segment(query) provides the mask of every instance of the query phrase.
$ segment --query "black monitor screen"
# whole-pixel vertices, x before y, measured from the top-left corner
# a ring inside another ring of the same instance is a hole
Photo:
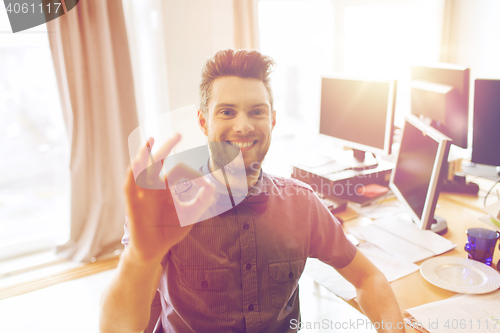
[[[390,153],[390,148],[392,141],[392,131],[394,108],[395,81],[380,81],[360,80],[341,78],[322,78],[320,122],[320,133],[345,141],[353,148],[359,149],[376,153]]]
[[[397,168],[393,171],[395,172],[393,181],[408,204],[420,220],[421,219],[429,187],[439,144],[429,136],[423,135],[422,131],[415,127],[411,123],[407,122],[404,129],[404,133],[398,157]]]
[[[500,80],[493,80],[477,79],[475,82],[474,105],[472,155],[471,162],[495,166],[500,166]]]
[[[452,143],[463,148],[467,148],[469,95],[470,83],[470,69],[452,64],[439,64],[435,66],[411,66],[412,94],[412,114],[418,115],[424,115],[432,120],[431,126],[452,139]],[[427,84],[429,89],[423,88],[421,84]],[[415,82],[419,84],[419,88],[414,86]]]

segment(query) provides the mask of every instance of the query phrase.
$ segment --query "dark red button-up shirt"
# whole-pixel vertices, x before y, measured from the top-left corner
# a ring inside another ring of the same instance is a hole
[[[290,320],[299,318],[298,282],[308,257],[317,258],[336,268],[342,268],[351,262],[357,250],[346,238],[340,224],[320,201],[309,186],[297,180],[271,176],[263,173],[260,180],[250,191],[250,195],[265,191],[270,194],[266,211],[260,214],[245,206],[238,206],[225,213],[195,224],[187,237],[171,249],[162,262],[163,271],[158,288],[161,296],[162,310],[161,318],[164,332],[292,332]],[[181,200],[189,200],[198,191],[193,184],[181,183],[181,189],[177,192]],[[126,234],[122,242],[127,243],[128,239]],[[218,188],[222,185],[213,178]]]

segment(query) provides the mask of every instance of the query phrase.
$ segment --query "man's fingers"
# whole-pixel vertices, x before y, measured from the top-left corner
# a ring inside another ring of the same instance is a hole
[[[163,159],[170,153],[172,149],[180,140],[181,136],[177,134],[168,140],[166,144],[161,147],[153,159],[152,148],[155,142],[153,138],[149,138],[145,145],[141,149],[132,165],[133,174],[136,182],[141,175],[141,184],[137,184],[141,187],[146,188],[165,188],[158,185],[158,178],[163,165]],[[142,174],[146,170],[147,174]],[[150,185],[150,183],[154,183],[154,185]],[[160,162],[156,163],[158,161],[162,161]]]
[[[167,171],[166,180],[167,186],[174,186],[181,181],[186,180],[192,180],[202,178],[203,174],[199,172],[194,170],[185,164],[183,163],[177,163],[174,167]]]
[[[133,163],[132,167],[134,175],[136,179],[142,171],[146,168],[148,164],[148,160],[152,159],[151,158],[151,153],[150,153],[154,144],[154,138],[149,138],[145,145],[141,148],[136,157]]]
[[[181,134],[176,133],[173,137],[168,140],[158,151],[154,156],[154,158],[156,161],[165,159],[170,153],[174,146],[179,142],[181,138]]]
[[[207,194],[209,193],[213,196],[215,193],[215,186],[212,182],[208,176],[204,175],[193,180],[193,183],[198,186],[196,187],[203,188],[208,188],[208,190]]]
[[[180,201],[176,194],[171,189],[172,197],[176,205],[176,208],[179,209],[190,210],[200,208],[202,213],[214,202],[215,187],[211,181],[205,175],[194,180],[193,183],[195,183],[199,189],[194,198],[189,201]]]
[[[208,208],[215,202],[214,198],[215,190],[215,186],[212,185],[207,183],[205,186],[200,187],[194,199],[195,201],[193,204],[193,206],[197,207],[198,205],[201,209],[202,214],[207,208]]]
[[[193,224],[200,221],[200,218],[207,209],[214,203],[215,187],[208,179],[204,179],[205,177],[196,178],[196,183],[199,188],[198,191],[193,199],[187,202],[183,202],[178,199],[176,195],[172,195],[179,220],[180,225],[183,226]]]
[[[154,138],[150,137],[142,149],[141,149],[139,157],[139,163],[145,167],[148,165],[148,161],[152,160],[152,154],[151,155],[152,148],[154,144]],[[151,164],[155,162],[151,161]]]
[[[127,194],[130,191],[131,185],[135,181],[131,167],[128,167],[126,171],[126,174],[125,179],[123,185],[124,190]]]

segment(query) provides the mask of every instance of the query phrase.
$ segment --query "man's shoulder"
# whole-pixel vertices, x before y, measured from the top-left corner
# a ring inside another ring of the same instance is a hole
[[[311,186],[299,180],[292,178],[290,178],[268,174],[264,174],[264,177],[267,177],[275,186],[280,187],[293,187],[295,188],[309,190],[307,191],[313,192]]]

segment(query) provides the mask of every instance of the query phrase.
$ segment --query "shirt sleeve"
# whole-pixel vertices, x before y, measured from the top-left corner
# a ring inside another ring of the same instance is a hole
[[[311,205],[310,208],[310,217],[311,225],[310,240],[309,257],[317,258],[335,268],[342,268],[348,265],[353,259],[358,249],[346,238],[341,224],[323,204],[315,194],[311,191],[310,198]]]

